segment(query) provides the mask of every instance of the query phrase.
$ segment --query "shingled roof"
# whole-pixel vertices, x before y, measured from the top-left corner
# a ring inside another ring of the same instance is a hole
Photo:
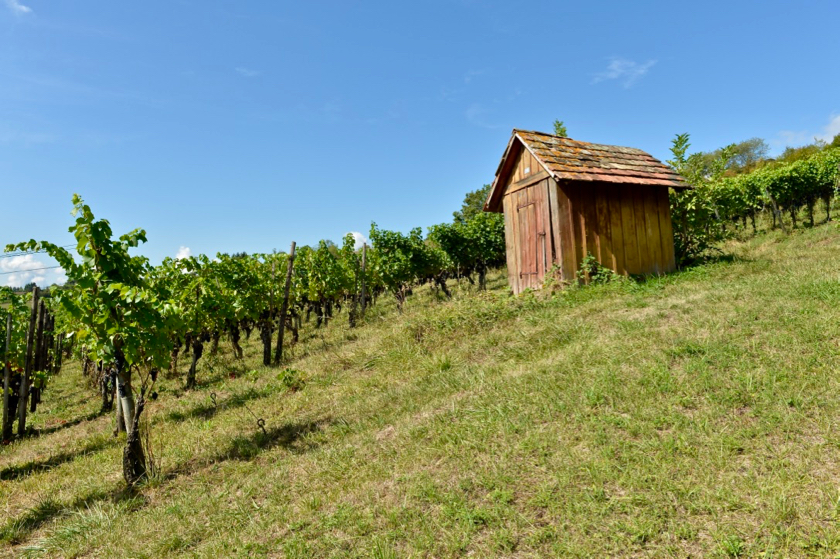
[[[496,190],[504,187],[504,174],[509,173],[513,165],[504,165],[518,154],[517,143],[529,150],[532,154],[557,181],[595,181],[628,184],[651,185],[675,188],[686,188],[690,187],[678,173],[642,150],[632,148],[590,143],[533,131],[514,130],[511,140],[497,171],[495,180],[485,207],[495,206],[502,194]]]

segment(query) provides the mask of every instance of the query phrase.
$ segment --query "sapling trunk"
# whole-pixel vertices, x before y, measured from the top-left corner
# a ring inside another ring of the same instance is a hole
[[[197,335],[192,341],[192,360],[190,368],[187,375],[186,384],[186,389],[188,390],[194,388],[196,384],[196,375],[197,363],[203,353],[203,343]]]
[[[264,320],[261,326],[261,339],[263,346],[263,364],[268,367],[271,363],[271,354],[272,334],[270,320]]]
[[[124,413],[122,406],[121,398],[114,398],[113,405],[115,413],[115,421],[114,436],[118,436],[121,432],[127,432]],[[103,399],[109,397],[105,394],[103,394]],[[117,390],[116,385],[114,387],[114,393]],[[103,401],[103,407],[105,404]],[[109,408],[110,410],[110,403]]]
[[[125,363],[123,358],[117,357],[116,368],[117,366],[117,398],[119,402],[119,406],[126,429],[130,434],[130,428],[134,423],[135,405],[133,393],[131,385],[131,373],[130,369]]]
[[[146,462],[145,455],[140,434],[140,418],[144,408],[145,403],[142,395],[138,398],[136,411],[133,415],[128,433],[123,455],[123,472],[126,483],[130,486],[135,484],[147,475]]]
[[[777,220],[782,229],[785,234],[789,233],[788,232],[783,220],[781,211],[774,197],[768,195],[768,197],[771,202],[773,209],[773,213],[774,219],[773,221],[775,229]],[[794,224],[795,227],[795,221]]]
[[[173,344],[173,348],[171,351],[171,355],[169,371],[169,377],[173,378],[177,376],[178,368],[178,358],[180,353],[181,345],[180,340],[178,340]]]
[[[13,413],[10,404],[11,382],[11,368],[9,358],[11,340],[12,320],[12,316],[9,312],[6,323],[4,363],[3,400],[2,433],[0,436],[0,441],[10,440],[12,435],[12,417]]]
[[[17,433],[20,438],[26,433],[26,422],[27,402],[29,389],[30,377],[33,371],[33,346],[37,317],[39,293],[39,289],[36,285],[33,289],[33,303],[27,337],[24,372],[21,376],[21,383],[19,391],[18,410],[18,429]]]
[[[234,356],[234,358],[239,359],[243,359],[243,350],[239,343],[239,341],[241,338],[239,327],[235,323],[230,326],[229,330],[230,338]]]
[[[446,284],[446,279],[440,276],[435,277],[435,282],[448,299],[452,299],[452,295]]]

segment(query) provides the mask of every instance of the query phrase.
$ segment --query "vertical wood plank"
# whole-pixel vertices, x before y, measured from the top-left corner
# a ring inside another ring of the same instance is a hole
[[[575,228],[571,203],[567,191],[567,185],[562,187],[558,184],[554,182],[554,187],[558,198],[559,218],[559,234],[561,250],[562,268],[563,279],[570,282],[575,279],[577,270],[576,263]]]
[[[544,179],[533,187],[540,197],[540,206],[536,209],[540,214],[540,218],[542,223],[541,238],[541,245],[540,249],[542,259],[543,274],[540,280],[541,284],[543,283],[547,274],[553,263],[552,245],[553,247],[551,217],[548,190],[549,179]]]
[[[582,260],[586,252],[586,241],[584,220],[584,216],[582,212],[581,195],[581,188],[579,184],[568,183],[567,186],[569,196],[570,208],[571,225],[574,237],[575,256],[573,280],[577,279],[577,273],[580,269]]]
[[[540,266],[541,259],[539,250],[540,246],[539,233],[541,229],[541,225],[540,212],[536,211],[539,203],[537,189],[533,186],[527,188],[528,194],[528,207],[527,209],[530,228],[531,244],[530,243],[532,263],[530,282],[532,289],[539,288]]]
[[[518,181],[520,177],[519,176],[519,168],[521,157],[521,153],[516,157],[516,162],[514,166],[514,170],[513,175],[510,183],[514,183]]]
[[[636,222],[636,236],[639,248],[640,268],[640,273],[645,274],[649,274],[654,271],[653,258],[648,243],[648,230],[645,207],[645,195],[643,187],[637,186],[631,187],[633,195],[633,205]]]
[[[520,236],[521,240],[520,253],[521,264],[520,283],[523,289],[529,288],[530,270],[530,261],[529,250],[530,242],[528,234],[528,226],[527,211],[523,210],[527,203],[527,191],[523,190],[516,193],[519,220],[520,224]]]
[[[546,185],[549,216],[551,231],[550,237],[551,241],[551,246],[552,264],[560,265],[562,274],[563,253],[564,249],[561,242],[560,227],[563,221],[563,217],[560,212],[559,196],[557,182],[550,178],[544,181]]]
[[[657,189],[658,197],[659,217],[662,243],[663,261],[665,265],[665,272],[671,272],[676,269],[675,260],[675,254],[672,225],[670,211],[669,189],[665,188]]]
[[[611,185],[606,185],[600,184],[593,190],[597,223],[597,231],[599,250],[598,258],[603,265],[615,271],[616,267],[612,246],[611,223],[609,212],[608,198],[611,194],[613,189]]]
[[[622,196],[622,191],[620,185],[616,185],[610,192],[608,199],[611,239],[615,264],[615,272],[622,275],[627,275],[627,271],[625,261],[625,255],[626,249],[624,245],[622,218],[622,208],[621,204]]]
[[[512,202],[512,196],[508,195],[503,198],[503,207],[505,223],[506,258],[508,270],[508,281],[514,294],[519,294],[518,277],[519,272],[517,255],[518,247],[515,232],[515,210],[511,210]]]
[[[657,191],[659,187],[651,186],[647,186],[643,188],[645,203],[646,224],[648,244],[651,255],[653,270],[657,275],[661,275],[664,271],[665,265],[663,260],[661,234],[659,224],[659,210],[657,198]]]
[[[622,233],[625,250],[625,264],[628,274],[642,274],[638,243],[636,236],[636,227],[635,214],[632,191],[630,185],[621,185],[621,199]]]
[[[538,288],[537,279],[539,272],[538,237],[538,216],[536,210],[535,192],[533,187],[526,188],[528,204],[526,209],[528,224],[530,268],[529,281],[529,286],[533,289]]]
[[[586,246],[584,254],[591,253],[596,259],[600,259],[600,245],[598,236],[597,215],[595,204],[595,199],[592,183],[581,184],[582,209],[584,216],[584,222]]]

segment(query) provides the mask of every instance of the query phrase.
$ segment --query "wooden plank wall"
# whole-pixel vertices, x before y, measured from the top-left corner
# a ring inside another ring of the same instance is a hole
[[[510,196],[503,197],[503,208],[505,224],[505,231],[506,253],[508,281],[515,294],[517,294],[521,291],[518,280],[519,276],[519,264],[518,251],[516,247],[514,227],[516,209],[512,207],[513,203]]]
[[[544,170],[542,166],[527,149],[522,148],[517,158],[514,171],[509,177],[508,182],[505,186],[508,187],[512,184],[527,178]]]
[[[604,265],[621,274],[660,274],[675,270],[673,236],[667,189],[662,187],[575,182],[558,184],[555,201],[552,197],[552,214],[557,213],[560,252],[557,260],[563,271],[564,280],[574,280],[585,255],[590,252]],[[567,219],[571,227],[563,223]]]

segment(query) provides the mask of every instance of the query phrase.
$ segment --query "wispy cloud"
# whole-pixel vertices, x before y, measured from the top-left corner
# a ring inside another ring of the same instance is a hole
[[[463,80],[465,84],[469,84],[473,79],[485,73],[485,70],[470,70],[465,73]]]
[[[30,7],[23,5],[17,0],[4,0],[6,6],[15,14],[20,15],[33,12]]]
[[[0,126],[0,145],[5,144],[19,144],[27,146],[50,143],[55,143],[59,138],[54,134],[50,133],[26,131]]]
[[[191,256],[191,250],[189,247],[185,246],[180,246],[179,250],[177,252],[175,257],[177,261],[178,260],[188,258]]]
[[[260,72],[255,70],[244,67],[238,67],[234,69],[237,73],[245,77],[252,78],[260,75]]]
[[[833,114],[830,118],[829,122],[824,128],[822,133],[815,136],[819,139],[827,142],[831,142],[836,135],[840,134],[840,114]]]
[[[656,64],[657,60],[650,60],[641,64],[628,59],[617,57],[612,57],[605,70],[596,74],[593,79],[593,84],[605,81],[615,80],[621,83],[624,88],[630,88],[643,77],[647,74],[652,67]]]
[[[67,279],[63,269],[59,267],[50,268],[56,264],[37,259],[32,253],[13,257],[0,258],[0,272],[4,272],[0,277],[0,284],[13,287],[22,287],[28,283],[33,282],[43,287],[56,283],[64,283]]]
[[[493,111],[480,103],[473,103],[466,109],[465,114],[466,119],[472,124],[478,126],[489,129],[494,129],[499,128],[499,126],[488,122],[487,116],[491,115]]]
[[[819,140],[827,142],[831,142],[836,135],[840,134],[840,114],[832,114],[829,118],[828,123],[824,126],[820,132],[813,132],[805,130],[799,131],[787,130],[783,130],[778,133],[778,139],[771,142],[779,147],[798,146],[808,144]]]

